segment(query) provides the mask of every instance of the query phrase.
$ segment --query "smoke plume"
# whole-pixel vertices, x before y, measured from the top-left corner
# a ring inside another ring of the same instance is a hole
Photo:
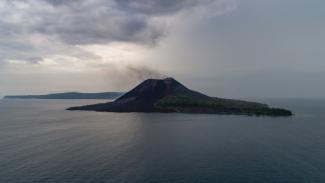
[[[135,79],[139,81],[142,81],[146,79],[162,79],[168,77],[164,74],[163,74],[157,70],[155,70],[151,68],[143,66],[131,66],[129,65],[125,67],[126,72],[130,77]]]

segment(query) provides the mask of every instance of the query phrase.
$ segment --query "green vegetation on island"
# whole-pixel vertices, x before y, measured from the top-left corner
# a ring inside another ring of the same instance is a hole
[[[163,109],[167,109],[185,113],[189,112],[194,113],[196,112],[201,114],[203,110],[205,114],[206,113],[233,114],[251,115],[264,116],[288,116],[292,115],[292,112],[288,110],[277,108],[270,108],[268,105],[254,102],[250,102],[238,100],[229,99],[213,98],[212,100],[196,99],[186,96],[176,95],[168,96],[161,99],[154,105],[157,107]]]

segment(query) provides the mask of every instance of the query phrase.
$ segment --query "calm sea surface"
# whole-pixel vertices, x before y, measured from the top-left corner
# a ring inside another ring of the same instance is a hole
[[[204,182],[237,183],[237,182],[262,183],[325,183],[325,100],[270,100],[265,102],[290,109],[297,115],[287,118],[208,115],[176,114],[108,113],[65,111],[66,107],[100,102],[88,100],[0,100],[0,183],[6,183],[19,182],[23,183],[38,182],[73,182],[77,183],[88,182],[144,182],[166,183],[171,182],[183,183]]]

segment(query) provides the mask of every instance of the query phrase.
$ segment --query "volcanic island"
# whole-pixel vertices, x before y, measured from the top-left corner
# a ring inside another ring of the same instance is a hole
[[[189,89],[179,82],[172,78],[167,78],[163,79],[147,79],[131,90],[115,100],[115,101],[97,104],[82,106],[68,108],[67,110],[92,111],[105,112],[118,112],[122,113],[129,112],[156,113],[184,113],[207,114],[220,114],[243,115],[266,116],[292,116],[293,114],[290,110],[279,108],[274,108],[262,103],[239,100],[211,97],[196,91]]]

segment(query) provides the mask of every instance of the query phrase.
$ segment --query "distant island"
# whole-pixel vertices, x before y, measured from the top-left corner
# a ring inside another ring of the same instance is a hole
[[[92,93],[86,93],[72,92],[68,92],[66,93],[58,93],[42,95],[21,95],[5,96],[4,99],[106,99],[113,100],[123,95],[125,93],[121,92],[112,92]]]
[[[249,102],[240,100],[227,99],[211,97],[189,89],[171,77],[165,79],[149,79],[144,81],[133,89],[131,90],[112,102],[68,108],[67,110],[83,110],[88,111],[111,112],[142,112],[183,113],[194,113],[217,114],[249,115],[264,116],[293,116],[292,112],[288,110],[279,108],[272,108],[265,104],[253,102]]]

